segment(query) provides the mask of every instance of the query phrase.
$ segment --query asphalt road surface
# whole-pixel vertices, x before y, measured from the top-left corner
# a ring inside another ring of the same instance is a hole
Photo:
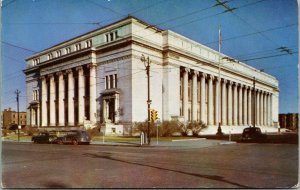
[[[171,146],[149,147],[106,146],[96,145],[58,145],[2,142],[2,186],[8,188],[190,188],[283,188],[296,186],[298,182],[298,145],[292,144],[225,144],[213,143],[209,146],[199,146],[205,141],[197,141],[193,142],[177,142],[176,146]]]

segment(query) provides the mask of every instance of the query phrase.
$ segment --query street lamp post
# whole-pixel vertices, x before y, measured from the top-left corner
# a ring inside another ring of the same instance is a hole
[[[141,60],[144,64],[146,69],[147,79],[147,87],[148,91],[147,108],[148,115],[147,124],[147,138],[148,144],[149,146],[151,141],[150,136],[150,107],[151,103],[150,96],[150,62],[149,55],[147,58],[142,54]]]

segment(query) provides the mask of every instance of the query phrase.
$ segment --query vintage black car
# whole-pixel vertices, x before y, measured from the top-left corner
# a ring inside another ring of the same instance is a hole
[[[266,141],[267,137],[267,135],[262,133],[260,128],[258,127],[248,127],[244,129],[242,134],[241,141],[256,142],[262,142]]]
[[[88,135],[86,131],[80,130],[74,130],[70,131],[64,132],[64,135],[62,136],[57,137],[56,142],[59,144],[71,144],[75,145],[82,144],[90,144],[91,139],[89,135]]]
[[[56,137],[57,139],[56,135],[53,135],[48,132],[40,132],[39,134],[35,135],[33,135],[31,141],[35,143],[56,143]]]

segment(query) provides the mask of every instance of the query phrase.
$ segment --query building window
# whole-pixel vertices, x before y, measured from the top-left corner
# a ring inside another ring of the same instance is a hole
[[[109,75],[105,77],[105,83],[106,87],[104,88],[108,89],[117,88],[117,74],[112,74],[114,75]]]
[[[108,86],[108,76],[106,76],[105,79],[105,89],[106,89],[110,88]]]
[[[53,55],[54,54],[50,53],[48,55],[48,60],[49,60],[53,59]]]
[[[86,48],[88,48],[92,46],[92,40],[87,40],[86,43]]]
[[[61,55],[61,50],[57,50],[59,51],[56,51],[56,57],[60,57]]]
[[[71,48],[69,47],[68,46],[65,50],[66,54],[72,53],[71,52]]]
[[[117,87],[117,74],[115,74],[114,80],[115,78],[114,83],[116,89]]]
[[[75,45],[75,51],[79,51],[81,48],[81,44],[79,43]]]
[[[33,100],[36,101],[39,99],[39,94],[38,90],[33,90]]]
[[[40,59],[38,58],[36,59],[34,59],[33,62],[33,66],[35,66],[40,63]]]
[[[116,40],[119,36],[118,35],[118,31],[115,31],[111,32],[105,35],[106,37],[106,42],[110,42]]]
[[[114,88],[114,83],[113,85],[114,82],[113,75],[111,75],[109,76],[110,80],[110,88]]]

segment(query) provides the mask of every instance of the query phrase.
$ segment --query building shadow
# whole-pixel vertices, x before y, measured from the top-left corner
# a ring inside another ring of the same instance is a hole
[[[214,180],[230,184],[234,185],[241,188],[256,188],[244,185],[234,182],[224,179],[224,177],[216,175],[206,175],[195,173],[188,172],[176,170],[154,166],[146,164],[133,162],[119,159],[115,158],[112,157],[111,153],[107,152],[103,152],[105,153],[101,153],[101,155],[97,154],[86,153],[82,155],[87,156],[93,158],[98,158],[111,160],[125,163],[130,164],[153,168],[161,170],[174,172],[188,175],[196,177],[210,179],[210,180]]]

